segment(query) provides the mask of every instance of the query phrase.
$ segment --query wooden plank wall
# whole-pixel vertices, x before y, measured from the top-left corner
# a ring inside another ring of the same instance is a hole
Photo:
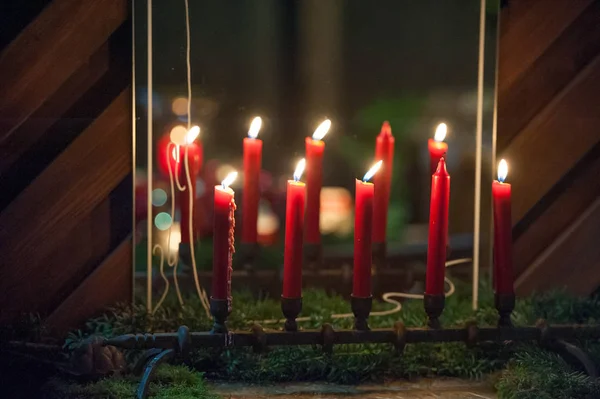
[[[517,293],[522,294],[562,287],[579,294],[588,294],[600,286],[600,253],[591,241],[600,237],[597,202],[600,195],[600,64],[600,2],[592,0],[508,0],[501,12],[498,71],[498,129],[497,141],[498,157],[505,157],[511,167],[508,179],[513,185],[514,252]]]
[[[131,299],[132,277],[130,231],[110,222],[115,209],[131,215],[132,136],[131,131],[131,27],[129,2],[125,0],[53,0],[41,10],[3,50],[0,56],[0,145],[0,185],[3,191],[0,210],[0,322],[10,322],[25,312],[37,312],[58,332],[63,332],[112,302]]]

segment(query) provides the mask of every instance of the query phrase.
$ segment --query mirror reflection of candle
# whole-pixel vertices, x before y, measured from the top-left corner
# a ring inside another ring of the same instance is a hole
[[[446,137],[448,129],[447,124],[442,122],[438,124],[435,131],[434,138],[428,140],[428,146],[430,162],[430,174],[433,175],[437,168],[440,158],[445,157],[448,150],[448,144],[444,141]]]
[[[320,230],[320,196],[322,185],[323,168],[322,163],[325,145],[322,140],[331,128],[331,121],[327,118],[317,127],[312,136],[306,138],[305,143],[307,176],[306,180],[307,190],[306,223],[306,239],[309,244],[320,244],[321,239]]]
[[[177,186],[180,190],[181,234],[181,243],[191,243],[195,241],[194,238],[196,230],[194,223],[197,212],[194,208],[194,204],[196,196],[196,187],[198,175],[201,169],[202,155],[202,146],[196,141],[200,134],[201,130],[199,126],[192,126],[183,136],[180,132],[178,137],[171,136],[171,139],[176,141],[175,153],[177,154],[176,161],[176,178]]]

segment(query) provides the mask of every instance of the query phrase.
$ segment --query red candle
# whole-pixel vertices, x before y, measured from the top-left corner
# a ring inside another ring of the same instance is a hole
[[[328,131],[331,125],[331,121],[327,119],[319,125],[313,134],[312,138],[307,137],[305,141],[306,149],[306,172],[307,200],[305,221],[306,225],[306,239],[309,244],[319,244],[321,240],[319,223],[320,219],[320,196],[322,184],[322,161],[325,145],[322,139]]]
[[[262,140],[256,139],[262,124],[261,117],[256,117],[252,122],[248,133],[248,137],[243,140],[243,155],[244,177],[242,212],[242,243],[257,243],[257,229],[258,211],[260,196],[259,176],[260,176],[262,152]]]
[[[228,186],[234,181],[237,176],[237,172],[231,172],[223,181],[221,185],[215,186],[214,193],[214,218],[213,241],[213,267],[212,298],[222,300],[231,298],[232,255],[235,251],[234,244],[234,237],[235,223],[234,212],[236,207],[234,199],[234,191]]]
[[[437,126],[434,138],[428,140],[428,146],[430,162],[430,174],[434,174],[438,166],[439,160],[446,155],[448,149],[448,145],[444,141],[447,131],[447,126],[445,123],[441,123]]]
[[[283,298],[300,298],[302,295],[302,262],[303,238],[305,195],[306,195],[305,184],[299,181],[305,167],[305,160],[303,159],[299,162],[294,174],[294,180],[288,180],[287,185],[286,210],[286,221],[285,240],[284,261]]]
[[[196,181],[201,168],[202,154],[202,147],[195,142],[200,132],[199,126],[194,126],[187,132],[184,144],[178,146],[179,152],[175,173],[177,173],[180,185],[186,188],[179,192],[180,203],[181,221],[180,229],[181,233],[181,243],[190,243],[194,241],[193,237],[195,232],[193,229],[190,236],[190,226],[194,229],[195,213],[195,209],[193,205],[196,197]],[[187,163],[190,179],[188,184],[187,174],[185,166]],[[176,155],[177,148],[174,152]]]
[[[394,148],[394,140],[389,122],[385,121],[383,125],[381,131],[376,140],[376,150],[375,159],[382,160],[382,170],[374,176],[374,182],[375,187],[373,239],[374,243],[384,243],[386,240],[386,230],[388,215],[388,210],[393,166]]]
[[[444,285],[446,252],[448,225],[448,217],[450,190],[450,177],[447,172],[444,158],[441,157],[436,172],[432,175],[428,247],[426,277],[426,289],[425,293],[429,295],[444,295]]]
[[[501,160],[498,167],[498,180],[494,181],[492,185],[493,206],[494,228],[494,289],[496,294],[514,294],[512,258],[512,231],[511,208],[511,185],[504,182],[508,171],[508,167],[505,160]]]
[[[378,171],[383,161],[379,161],[366,173],[362,181],[356,179],[355,209],[354,250],[353,287],[352,296],[360,298],[367,298],[371,297],[371,277],[372,255],[373,214],[374,194],[374,184],[367,181]]]

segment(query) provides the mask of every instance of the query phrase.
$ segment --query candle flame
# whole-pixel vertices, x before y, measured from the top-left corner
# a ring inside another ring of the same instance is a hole
[[[173,147],[172,154],[174,160],[178,163],[179,163],[179,145],[175,145],[177,146]]]
[[[382,160],[376,162],[366,173],[363,178],[363,182],[367,182],[368,181],[378,172],[382,165]]]
[[[238,173],[237,171],[233,171],[228,174],[222,182],[221,184],[222,184],[223,189],[226,189],[236,180]]]
[[[498,177],[498,181],[503,182],[504,182],[507,176],[508,170],[508,166],[507,162],[503,159],[501,159],[498,165],[498,172],[497,170]]]
[[[321,123],[314,132],[312,136],[313,141],[314,140],[322,140],[329,130],[331,126],[331,120],[327,119]]]
[[[447,133],[447,125],[444,123],[439,123],[437,127],[434,136],[434,140],[438,142],[442,142],[445,138]]]
[[[248,133],[248,137],[255,139],[256,139],[260,130],[262,126],[262,119],[258,116],[252,120]]]
[[[305,158],[302,158],[298,163],[295,170],[293,175],[294,181],[298,182],[300,179],[305,169],[306,163],[306,162]]]
[[[187,133],[185,138],[186,144],[192,144],[197,137],[199,136],[200,132],[200,127],[196,125],[197,126],[193,126]]]

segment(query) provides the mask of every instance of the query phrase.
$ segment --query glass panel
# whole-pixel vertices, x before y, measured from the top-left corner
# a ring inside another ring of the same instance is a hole
[[[211,287],[213,189],[232,169],[241,172],[233,186],[238,207],[236,214],[236,243],[241,243],[243,183],[242,142],[255,115],[263,122],[258,138],[263,141],[257,233],[258,247],[237,244],[232,285],[275,297],[280,295],[285,223],[285,188],[299,159],[305,156],[305,140],[325,118],[331,119],[331,129],[325,137],[320,223],[322,238],[322,263],[305,265],[305,285],[322,287],[348,296],[351,291],[355,183],[374,162],[376,138],[384,121],[389,121],[396,142],[387,225],[387,262],[381,266],[373,285],[374,294],[402,290],[423,291],[431,178],[428,143],[439,123],[447,123],[447,164],[451,179],[449,230],[450,259],[473,258],[474,241],[479,249],[479,267],[487,268],[490,258],[490,188],[492,176],[497,5],[461,0],[436,1],[382,0],[373,3],[357,0],[252,1],[224,2],[201,0],[189,2],[189,38],[186,33],[185,0],[170,2],[134,1],[135,77],[136,244],[135,249],[136,295],[155,307],[165,292],[165,280],[171,281],[169,295],[175,295],[173,274],[185,297]],[[200,136],[189,146],[184,145],[188,127],[200,126]],[[192,237],[189,241],[189,185],[193,187]],[[472,267],[467,263],[452,273],[470,279]],[[481,6],[485,47],[480,55]],[[481,176],[481,186],[475,185],[476,176]],[[189,176],[185,171],[186,147]],[[475,195],[475,187],[481,187],[480,196]]]

